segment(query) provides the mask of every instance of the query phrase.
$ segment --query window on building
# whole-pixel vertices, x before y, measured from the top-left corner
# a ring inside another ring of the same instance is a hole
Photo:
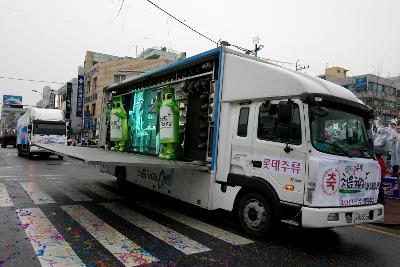
[[[124,74],[120,74],[118,75],[114,75],[114,83],[118,83],[125,80],[126,79],[126,75]]]
[[[338,69],[337,72],[340,73],[341,73],[340,69]]]
[[[238,123],[237,136],[244,137],[248,136],[247,135],[248,125],[249,107],[242,107],[240,110],[239,119]]]
[[[93,103],[92,106],[92,116],[95,116],[96,112],[96,103]]]
[[[379,93],[383,92],[383,85],[379,84],[377,86],[378,89],[377,89]]]
[[[93,79],[93,88],[95,92],[97,89],[97,77],[96,77],[94,78]]]
[[[90,93],[90,81],[87,81],[87,87],[86,85],[87,93]]]
[[[61,102],[67,101],[66,100],[66,92],[63,92],[61,96]]]
[[[258,126],[257,135],[258,139],[263,140],[278,142],[285,142],[288,140],[282,140],[279,133],[279,129],[283,126],[278,123],[278,104],[271,104],[267,110],[262,105],[259,111]],[[292,120],[289,126],[289,138],[288,143],[293,144],[301,144],[301,124],[299,108],[296,103],[293,108]]]

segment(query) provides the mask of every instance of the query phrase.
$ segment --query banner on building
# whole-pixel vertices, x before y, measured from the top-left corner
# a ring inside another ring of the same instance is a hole
[[[22,96],[7,95],[3,95],[3,104],[18,105],[22,105]]]
[[[65,117],[66,119],[70,119],[71,115],[72,104],[71,100],[72,90],[72,83],[68,82],[66,88],[66,106]]]
[[[359,77],[355,79],[355,89],[357,90],[361,90],[366,91],[367,89],[367,83],[368,85],[367,77]]]
[[[82,117],[83,113],[83,106],[84,88],[84,76],[82,75],[78,75],[78,79],[77,94],[77,99],[76,116],[78,117]]]
[[[313,197],[312,204],[315,206],[334,206],[336,207],[345,206],[368,205],[376,203],[379,191],[381,179],[380,178],[380,167],[376,162],[369,160],[364,160],[360,159],[356,160],[339,160],[328,158],[321,158],[319,164],[316,185]]]

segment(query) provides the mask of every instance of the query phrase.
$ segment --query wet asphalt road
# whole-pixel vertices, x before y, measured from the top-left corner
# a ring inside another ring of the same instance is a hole
[[[400,230],[367,225],[334,229],[329,231],[306,231],[284,226],[277,230],[274,236],[260,240],[246,236],[226,212],[202,210],[131,185],[122,190],[118,189],[114,177],[100,173],[94,168],[70,159],[61,161],[55,158],[27,160],[16,156],[16,150],[11,148],[0,149],[0,266],[61,266],[68,264],[79,266],[124,266],[146,264],[153,266],[400,266]],[[158,210],[151,208],[153,204],[160,208]]]

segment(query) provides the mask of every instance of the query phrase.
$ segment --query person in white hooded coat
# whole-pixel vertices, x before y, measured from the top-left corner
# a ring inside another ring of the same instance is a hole
[[[396,128],[396,133],[392,140],[391,153],[392,157],[391,159],[392,167],[392,171],[394,175],[397,175],[398,173],[398,168],[400,156],[400,125],[397,125]]]

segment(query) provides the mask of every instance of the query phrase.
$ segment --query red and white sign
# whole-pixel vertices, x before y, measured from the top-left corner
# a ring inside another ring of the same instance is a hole
[[[330,168],[325,171],[322,176],[322,189],[326,194],[331,195],[336,193],[337,192],[340,178],[340,174],[338,170],[334,168]]]
[[[292,176],[300,176],[302,175],[303,167],[303,162],[299,160],[296,160],[284,158],[277,158],[269,156],[265,156],[263,159],[262,166],[262,170],[267,172],[271,172],[289,175]]]

